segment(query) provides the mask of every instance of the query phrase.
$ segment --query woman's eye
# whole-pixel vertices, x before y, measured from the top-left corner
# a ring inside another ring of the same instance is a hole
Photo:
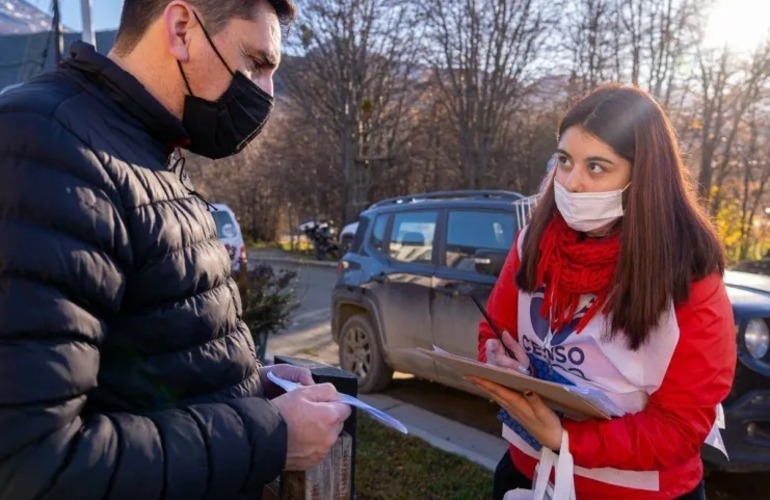
[[[558,167],[563,168],[569,168],[570,164],[570,159],[565,156],[561,155],[557,155],[556,159],[556,163]]]
[[[604,172],[604,169],[600,164],[596,163],[590,163],[589,165],[589,169],[591,173],[600,173]]]

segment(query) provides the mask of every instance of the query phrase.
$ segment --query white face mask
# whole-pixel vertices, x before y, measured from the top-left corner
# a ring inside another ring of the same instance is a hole
[[[570,228],[580,232],[590,232],[601,228],[621,218],[624,214],[622,199],[623,192],[629,187],[618,190],[604,192],[574,193],[570,192],[558,182],[554,181],[555,195],[555,202],[559,211]]]

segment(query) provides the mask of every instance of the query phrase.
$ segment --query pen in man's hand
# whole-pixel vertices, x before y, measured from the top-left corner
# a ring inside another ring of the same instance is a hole
[[[479,300],[472,294],[470,294],[471,298],[479,309],[489,325],[499,340],[506,353],[515,361],[520,362],[516,356],[508,347],[503,340],[502,332],[501,332]]]

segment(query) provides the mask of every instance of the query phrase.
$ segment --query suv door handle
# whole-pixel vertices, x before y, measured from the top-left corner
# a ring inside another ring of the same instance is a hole
[[[450,283],[443,286],[437,287],[434,289],[439,293],[453,296],[454,297],[459,296],[460,293],[459,288],[455,283]]]

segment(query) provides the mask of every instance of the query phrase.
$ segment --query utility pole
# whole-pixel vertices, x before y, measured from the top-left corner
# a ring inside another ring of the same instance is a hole
[[[82,27],[82,41],[83,41],[92,45],[96,48],[96,41],[92,21],[92,0],[81,0]]]
[[[58,0],[52,0],[53,10],[53,19],[52,21],[54,34],[55,56],[55,61],[57,66],[62,62],[63,43],[61,29],[61,22],[59,4]]]

